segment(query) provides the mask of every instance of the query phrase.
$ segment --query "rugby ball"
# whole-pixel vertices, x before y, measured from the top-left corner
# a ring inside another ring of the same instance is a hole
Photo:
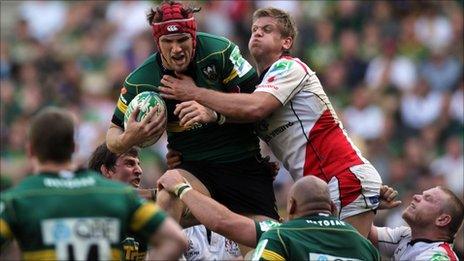
[[[128,106],[124,116],[124,128],[127,128],[127,123],[131,115],[135,108],[139,107],[140,109],[136,120],[140,121],[145,118],[148,113],[149,113],[151,109],[158,105],[156,115],[159,116],[164,110],[166,113],[166,105],[163,99],[158,93],[150,91],[146,91],[140,93],[132,99]],[[141,147],[147,147],[152,145],[158,141],[162,134],[160,136],[146,141],[138,145]]]

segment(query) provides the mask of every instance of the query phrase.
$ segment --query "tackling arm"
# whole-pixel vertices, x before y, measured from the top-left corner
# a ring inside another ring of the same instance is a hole
[[[174,99],[185,101],[194,100],[201,104],[218,112],[233,121],[242,122],[254,122],[265,118],[275,110],[281,106],[280,101],[271,94],[262,92],[254,92],[250,94],[242,93],[225,93],[204,88],[198,88],[190,77],[184,75],[180,75],[176,78],[171,76],[165,75],[161,81],[164,87],[158,87],[163,98]]]
[[[251,219],[233,212],[214,200],[193,189],[186,181],[180,173],[179,170],[168,170],[158,181],[158,188],[167,190],[180,198],[183,202],[190,210],[197,220],[211,230],[239,243],[252,247],[256,246],[256,233],[255,222]]]

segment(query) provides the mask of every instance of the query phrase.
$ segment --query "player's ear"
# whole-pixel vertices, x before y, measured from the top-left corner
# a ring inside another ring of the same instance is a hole
[[[293,44],[293,38],[291,37],[286,37],[282,39],[282,48],[287,51],[290,50]]]
[[[292,196],[292,198],[290,198],[290,203],[289,201],[290,206],[289,207],[288,214],[291,215],[295,214],[295,213],[297,209],[297,205],[295,200]]]
[[[439,227],[444,227],[448,225],[451,221],[452,218],[451,217],[449,214],[444,214],[446,213],[442,214],[435,220],[435,225]]]
[[[105,176],[107,178],[111,179],[111,176],[110,169],[108,169],[105,165],[101,165],[100,170],[100,171],[104,177]]]
[[[337,216],[338,211],[337,208],[337,207],[333,201],[330,202],[331,208],[331,212],[333,216]]]

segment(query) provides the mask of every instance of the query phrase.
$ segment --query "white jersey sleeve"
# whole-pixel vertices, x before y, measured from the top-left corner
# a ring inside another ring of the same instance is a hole
[[[262,81],[256,88],[255,92],[266,92],[271,94],[274,96],[284,105],[290,100],[307,84],[310,79],[310,75],[315,75],[315,73],[308,68],[304,63],[295,58],[290,59],[285,57],[278,60],[273,64],[265,75]]]
[[[381,254],[390,257],[394,256],[395,252],[401,245],[406,244],[410,241],[411,235],[411,231],[409,227],[405,226],[395,228],[383,227],[377,227],[378,239],[378,247]]]

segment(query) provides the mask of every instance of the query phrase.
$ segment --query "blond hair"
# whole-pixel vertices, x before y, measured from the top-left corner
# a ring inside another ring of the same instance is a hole
[[[291,17],[289,13],[283,10],[271,7],[267,8],[262,8],[255,11],[253,15],[253,23],[259,18],[265,17],[269,17],[274,18],[277,22],[279,30],[283,38],[289,37],[293,38],[292,39],[292,46],[289,48],[291,49],[296,38],[298,33],[297,28],[294,21]]]

